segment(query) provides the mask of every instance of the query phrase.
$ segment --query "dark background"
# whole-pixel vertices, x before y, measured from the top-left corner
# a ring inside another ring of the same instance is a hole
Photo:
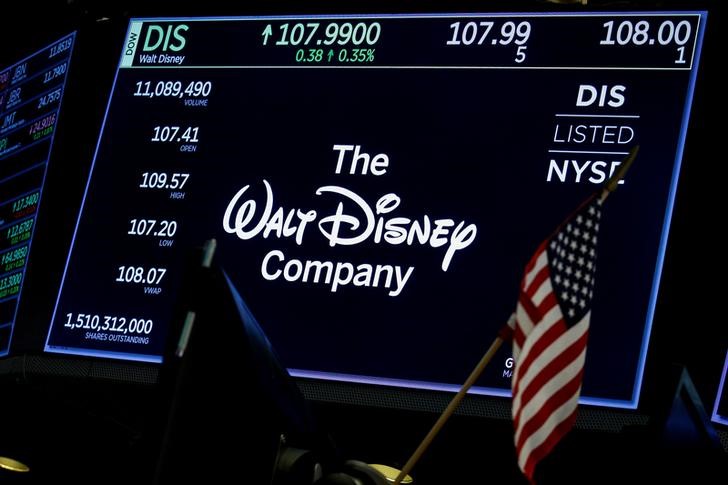
[[[164,401],[147,367],[112,365],[103,369],[70,359],[45,360],[36,366],[19,364],[38,356],[37,335],[45,335],[104,111],[129,16],[227,15],[293,13],[382,13],[404,11],[517,11],[581,9],[541,2],[416,3],[406,2],[307,3],[261,2],[238,7],[226,2],[106,2],[99,7],[93,2],[60,2],[37,4],[20,3],[14,16],[3,15],[2,26],[7,38],[0,49],[0,65],[11,63],[73,30],[79,30],[49,172],[44,201],[63,201],[42,206],[15,336],[19,343],[11,363],[2,363],[0,411],[8,426],[0,441],[0,454],[26,460],[35,470],[19,480],[38,484],[63,475],[81,482],[147,482],[158,450],[158,426],[150,423],[150,416],[164,415]],[[723,219],[722,181],[718,175],[722,157],[719,128],[724,125],[719,105],[723,17],[719,2],[594,2],[588,10],[707,8],[709,15],[649,353],[643,400],[636,416],[658,417],[669,401],[662,393],[673,386],[670,371],[674,362],[687,368],[705,407],[711,411],[728,343],[728,327],[722,314],[722,240],[715,234]],[[485,402],[487,418],[463,415],[454,418],[415,471],[420,483],[520,483],[512,452],[510,422]],[[366,461],[402,465],[437,416],[433,412],[407,410],[411,402],[396,408],[387,400],[363,405],[313,401],[314,412],[347,455]],[[637,445],[661,447],[644,432],[609,432],[586,419],[543,465],[543,483],[570,483],[610,474],[629,482],[628,464],[635,463],[655,474],[690,457],[692,464],[679,470],[693,479],[712,463],[683,451],[654,467]],[[339,393],[356,402],[361,389],[345,389]],[[718,469],[726,474],[724,457]],[[611,415],[595,421],[616,419]]]

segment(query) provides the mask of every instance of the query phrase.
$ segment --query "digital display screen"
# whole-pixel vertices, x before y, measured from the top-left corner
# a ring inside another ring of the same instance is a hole
[[[46,173],[65,85],[75,34],[70,34],[29,56],[9,66],[0,68],[0,356],[8,355],[35,229],[35,225],[44,185]]]
[[[726,376],[728,373],[728,351],[726,354],[726,358],[722,373],[714,406],[712,416],[712,421],[719,424],[728,425],[728,387],[726,384]]]
[[[577,205],[607,180],[633,145],[640,144],[638,159],[603,211],[582,402],[628,408],[637,406],[706,18],[705,12],[628,13],[161,18],[131,19],[45,348],[48,352],[160,362],[188,254],[212,237],[218,241],[217,258],[268,335],[283,362],[294,376],[448,391],[457,390],[515,308],[522,271],[536,248]],[[471,392],[505,397],[510,394],[510,349],[504,346]]]

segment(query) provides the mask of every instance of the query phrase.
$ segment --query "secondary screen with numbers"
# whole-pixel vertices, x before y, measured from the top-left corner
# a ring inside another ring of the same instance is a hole
[[[72,33],[9,66],[0,66],[0,357],[9,355],[10,348],[29,259],[51,151],[55,134],[75,37]]]
[[[585,198],[604,183],[636,143],[641,147],[636,163],[604,207],[582,402],[634,408],[638,399],[706,17],[704,12],[640,13],[355,16],[132,19],[124,42],[120,63],[46,345],[47,351],[160,362],[187,255],[210,237],[218,240],[217,262],[227,271],[291,372],[297,376],[442,390],[456,390],[514,309],[523,268],[538,245]],[[505,345],[472,392],[508,396],[510,385],[509,348]]]

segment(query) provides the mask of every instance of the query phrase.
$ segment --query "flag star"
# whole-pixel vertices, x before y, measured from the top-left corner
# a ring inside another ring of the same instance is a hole
[[[564,237],[563,242],[566,245],[568,245],[570,241],[569,237],[568,236],[568,235]]]
[[[550,244],[550,247],[552,250],[557,248],[557,242],[553,240],[552,240]]]
[[[588,212],[590,215],[594,215],[596,212],[594,206],[590,206],[588,210]]]
[[[565,301],[569,299],[569,293],[565,291],[564,290],[561,294],[562,300],[564,300]]]
[[[593,291],[590,291],[589,294],[589,298],[593,298]]]
[[[561,241],[564,237],[564,234],[560,232],[557,237],[559,238],[557,239]]]
[[[566,251],[565,249],[561,249],[559,252],[559,254],[562,258],[563,257],[566,255]]]
[[[572,232],[572,228],[571,224],[568,224],[566,228],[566,230],[569,234],[570,233]]]
[[[571,244],[570,242],[569,247],[571,247],[571,249],[576,249],[577,247],[578,246],[576,241],[571,241]]]
[[[587,273],[587,274],[584,275],[584,279],[587,283],[591,281],[591,275]]]
[[[572,285],[572,289],[574,292],[578,292],[580,289],[581,288],[577,281]]]
[[[559,262],[556,266],[557,266],[558,270],[563,270],[563,263]]]
[[[586,253],[588,249],[586,245],[582,244],[579,249],[582,253]]]
[[[571,284],[569,280],[567,278],[565,281],[564,279],[562,286],[567,289],[569,289],[571,286]]]
[[[587,286],[583,286],[581,290],[581,293],[586,296],[589,292],[589,287]]]
[[[587,262],[586,265],[589,270],[593,269],[593,264],[591,260]]]
[[[577,237],[581,234],[581,232],[578,227],[573,230],[573,235]]]
[[[582,271],[577,268],[577,269],[574,274],[576,278],[579,278],[579,280],[582,276]]]
[[[567,266],[564,270],[564,271],[567,275],[571,275],[572,274],[572,270],[571,267]]]
[[[596,238],[592,236],[589,232],[585,231],[582,235],[582,236],[585,241],[589,241],[591,238],[593,242],[596,243]]]
[[[600,197],[599,199],[596,199],[597,205],[600,206],[602,205],[603,201]]]
[[[561,282],[561,278],[559,274],[555,275],[554,279],[556,283],[560,283]]]
[[[584,266],[585,262],[584,258],[580,256],[577,260],[577,264],[581,265],[579,266]]]
[[[586,307],[586,303],[584,299],[580,299],[579,301],[579,305],[582,309]]]
[[[597,231],[599,230],[599,225],[597,222],[594,226],[594,230]]]
[[[595,236],[593,236],[592,239],[592,243],[596,245],[597,241],[597,237]]]
[[[574,317],[575,315],[575,310],[572,308],[571,307],[568,311],[568,313],[570,317]]]
[[[576,217],[576,222],[580,224],[582,223],[583,219],[582,215],[581,214]]]
[[[592,228],[593,224],[592,220],[591,219],[587,219],[585,222],[586,227],[588,228]]]
[[[567,260],[572,263],[574,262],[575,258],[573,253],[569,253],[567,257]]]
[[[589,255],[592,257],[596,256],[595,255],[595,251],[593,248],[589,250]],[[586,246],[582,246],[584,247],[584,250],[586,250]]]
[[[574,295],[572,295],[570,299],[570,301],[572,304],[576,304],[578,301],[577,297]]]

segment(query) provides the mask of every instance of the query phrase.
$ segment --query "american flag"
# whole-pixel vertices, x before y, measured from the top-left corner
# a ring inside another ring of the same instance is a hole
[[[575,420],[583,373],[594,284],[597,237],[601,212],[602,198],[596,193],[586,201],[541,244],[526,267],[522,280],[516,312],[510,322],[513,341],[514,372],[512,380],[512,410],[515,432],[515,444],[519,467],[532,483],[536,464],[545,457],[571,428]]]

